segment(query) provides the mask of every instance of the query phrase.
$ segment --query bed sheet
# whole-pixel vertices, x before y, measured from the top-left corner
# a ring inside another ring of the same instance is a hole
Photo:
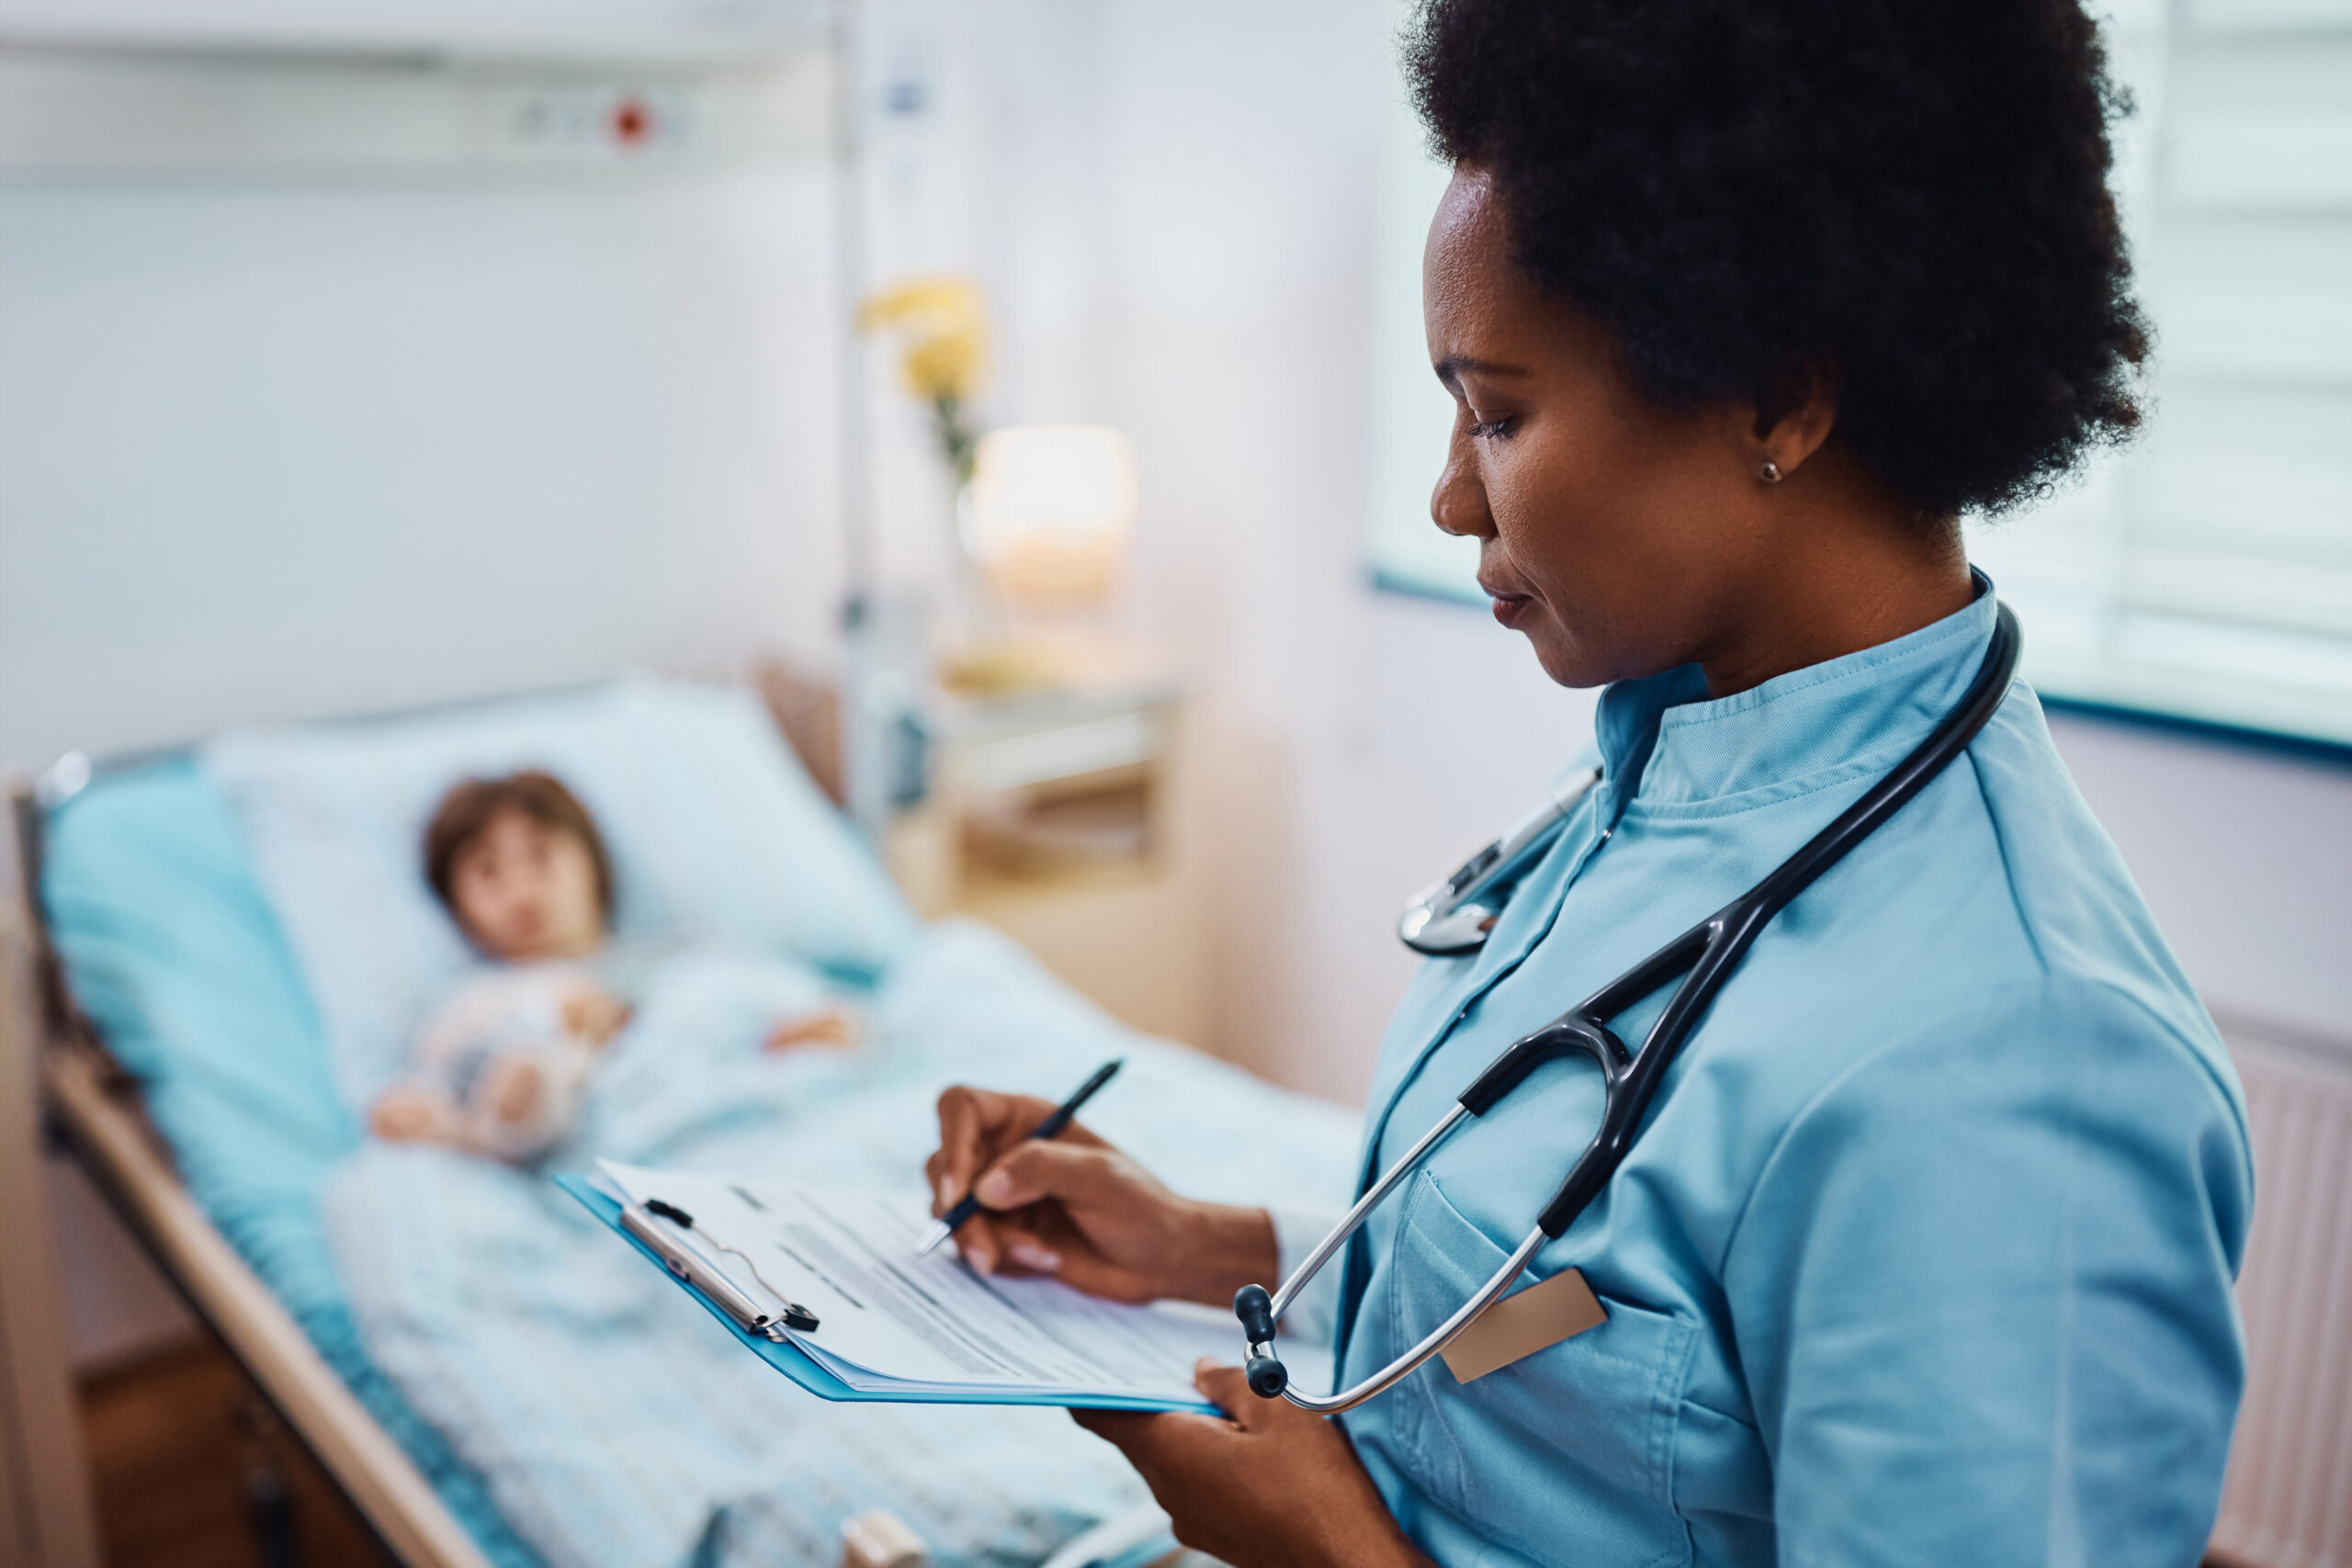
[[[888,1506],[931,1542],[939,1568],[1034,1564],[1094,1522],[1148,1501],[1142,1485],[1114,1452],[1050,1409],[825,1404],[759,1365],[715,1321],[538,1176],[436,1150],[372,1145],[340,1167],[325,1198],[330,1234],[368,1348],[487,1483],[503,1511],[556,1568],[715,1567],[822,1561],[835,1550],[841,1519],[869,1506]],[[587,1119],[552,1163],[577,1169],[601,1155],[666,1167],[920,1192],[938,1090],[962,1078],[1059,1097],[1108,1055],[1125,1055],[1129,1066],[1091,1106],[1088,1118],[1184,1191],[1326,1205],[1342,1195],[1355,1145],[1354,1117],[1338,1108],[1281,1091],[1203,1055],[1136,1035],[1074,996],[1001,935],[966,922],[941,922],[895,965],[872,1004],[873,1042],[860,1052],[758,1053],[762,964],[747,956],[685,954],[663,970],[598,1076]]]

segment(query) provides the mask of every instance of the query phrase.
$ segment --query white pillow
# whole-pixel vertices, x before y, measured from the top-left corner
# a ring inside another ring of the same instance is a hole
[[[798,957],[849,978],[884,970],[910,942],[917,923],[880,868],[807,775],[754,697],[739,689],[638,678],[582,691],[496,702],[407,717],[229,731],[202,748],[201,762],[239,815],[257,873],[309,980],[341,1093],[360,1107],[405,1070],[413,1029],[472,959],[423,874],[422,833],[442,795],[459,779],[542,767],[570,786],[595,817],[612,860],[616,886],[616,935],[627,941],[722,942]]]

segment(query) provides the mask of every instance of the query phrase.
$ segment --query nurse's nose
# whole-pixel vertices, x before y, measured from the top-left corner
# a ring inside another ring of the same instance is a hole
[[[1430,515],[1437,527],[1449,535],[1484,538],[1494,536],[1495,527],[1485,491],[1467,446],[1467,435],[1458,429],[1430,499]]]

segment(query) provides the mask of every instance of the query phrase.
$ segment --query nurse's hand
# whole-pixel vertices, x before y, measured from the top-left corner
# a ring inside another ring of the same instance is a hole
[[[1194,1201],[1172,1192],[1131,1158],[1076,1122],[1054,1141],[1032,1141],[1025,1135],[1057,1108],[1050,1100],[958,1087],[944,1091],[938,1103],[942,1146],[926,1162],[934,1215],[943,1214],[977,1184],[982,1210],[958,1230],[955,1238],[965,1258],[979,1271],[1049,1275],[1093,1294],[1127,1302],[1182,1298],[1224,1308],[1240,1285],[1274,1279],[1279,1265],[1272,1224],[1264,1211]]]
[[[1261,1400],[1250,1391],[1241,1369],[1203,1361],[1196,1370],[1195,1384],[1228,1418],[1174,1413],[1148,1415],[1107,1411],[1073,1411],[1079,1424],[1118,1447],[1148,1485],[1182,1544],[1239,1568],[1260,1565],[1344,1565],[1348,1568],[1428,1567],[1429,1560],[1404,1536],[1339,1425],[1280,1400]]]

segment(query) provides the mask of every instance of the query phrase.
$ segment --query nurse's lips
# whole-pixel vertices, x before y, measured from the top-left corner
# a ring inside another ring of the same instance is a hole
[[[1532,596],[1497,590],[1481,582],[1480,586],[1492,599],[1492,613],[1497,621],[1506,627],[1514,629],[1533,604]]]

